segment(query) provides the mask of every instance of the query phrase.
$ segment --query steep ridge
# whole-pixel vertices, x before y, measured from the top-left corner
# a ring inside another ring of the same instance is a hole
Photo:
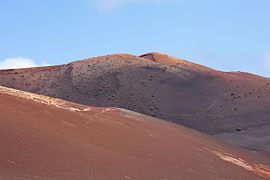
[[[218,137],[231,143],[254,149],[264,150],[270,152],[270,79],[246,73],[236,72],[228,73],[219,71],[186,61],[158,53],[148,53],[140,57],[126,54],[118,54],[99,57],[78,61],[65,65],[52,67],[11,70],[4,70],[0,71],[0,84],[9,87],[44,95],[63,99],[82,104],[103,107],[116,107],[123,108],[142,113],[177,123],[209,134]]]
[[[130,179],[231,179],[270,179],[270,157],[219,143],[214,139],[202,134],[171,123],[127,110],[115,108],[102,108],[90,107],[61,100],[11,89],[0,86],[0,139],[1,143],[0,154],[0,179]]]
[[[191,66],[209,71],[211,69],[209,68],[198,64],[192,63],[183,59],[179,59],[168,55],[157,52],[151,52],[153,53],[148,53],[138,56],[141,58],[152,60],[152,61],[166,65],[171,65],[180,64],[184,66]]]

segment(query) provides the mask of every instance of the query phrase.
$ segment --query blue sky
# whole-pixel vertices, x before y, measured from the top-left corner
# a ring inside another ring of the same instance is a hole
[[[46,0],[41,1],[31,0],[0,0],[0,68],[37,66],[35,65],[51,65],[67,63],[79,59],[115,53],[128,53],[138,55],[148,52],[158,51],[224,71],[246,71],[270,77],[270,0],[264,0],[147,0]]]

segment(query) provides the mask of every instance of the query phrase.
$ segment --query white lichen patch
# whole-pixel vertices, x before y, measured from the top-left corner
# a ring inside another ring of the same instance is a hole
[[[108,108],[102,108],[101,112],[104,113],[112,111],[114,109]]]
[[[145,117],[145,115],[143,115],[143,114],[132,111],[125,109],[120,108],[116,108],[118,111],[119,109],[120,114],[124,117],[134,119],[132,120],[143,121]]]
[[[57,107],[57,108],[64,109],[75,112],[80,112],[89,111],[92,109],[89,107],[84,107],[79,105],[73,104],[75,103],[70,103],[66,101],[59,99],[45,96],[27,92],[15,89],[0,86],[0,94],[4,94],[17,97],[17,98],[21,98],[44,104]]]
[[[269,168],[260,164],[259,165],[257,164],[249,163],[243,159],[241,158],[234,157],[234,156],[228,153],[220,152],[221,151],[212,150],[208,149],[208,151],[209,151],[217,156],[221,159],[225,161],[233,164],[242,168],[243,168],[248,171],[254,172],[254,173],[267,178],[270,178],[270,173]]]
[[[252,171],[252,169],[253,169],[251,165],[250,165],[244,160],[240,158],[236,158],[230,155],[227,155],[223,153],[217,151],[211,150],[212,153],[216,155],[223,160],[231,163],[241,167],[247,170]]]

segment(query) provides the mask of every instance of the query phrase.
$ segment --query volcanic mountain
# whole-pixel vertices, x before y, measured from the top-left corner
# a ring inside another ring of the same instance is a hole
[[[99,108],[86,106],[48,97],[21,91],[0,86],[0,139],[1,143],[0,154],[0,179],[113,179],[142,179],[168,179],[270,179],[270,157],[256,152],[252,152],[235,147],[231,147],[218,142],[214,139],[205,135],[169,122],[127,110],[116,108]]]
[[[166,55],[158,53],[149,53],[141,56],[136,56],[125,54],[118,54],[99,57],[73,62],[66,65],[12,70],[4,70],[0,71],[0,84],[4,86],[44,95],[58,98],[82,104],[100,107],[116,107],[128,109],[137,112],[156,117],[182,125],[220,138],[228,142],[249,148],[262,150],[270,152],[270,79],[242,72],[223,72]]]

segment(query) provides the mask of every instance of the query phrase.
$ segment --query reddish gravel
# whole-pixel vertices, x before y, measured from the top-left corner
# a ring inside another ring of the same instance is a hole
[[[3,90],[0,86],[0,140],[1,144],[0,151],[0,179],[113,179],[142,179],[168,180],[185,179],[252,179],[269,179],[269,157],[219,143],[215,139],[189,129],[141,114],[117,108],[94,108],[58,100],[49,100],[45,97],[41,97],[16,91]]]

